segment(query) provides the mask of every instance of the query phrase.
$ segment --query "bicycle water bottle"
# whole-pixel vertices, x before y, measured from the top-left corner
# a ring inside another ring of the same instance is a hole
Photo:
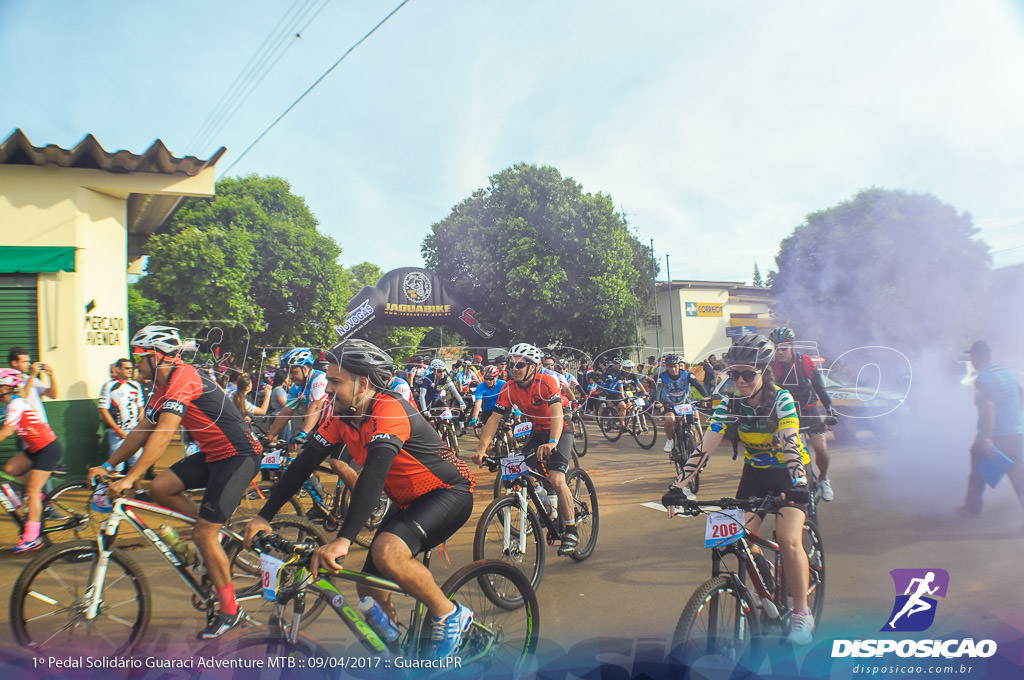
[[[389,644],[397,640],[400,635],[400,631],[376,601],[371,596],[365,596],[360,598],[358,607],[373,630],[381,637],[384,642]]]
[[[171,527],[167,525],[160,525],[157,530],[158,536],[167,543],[172,552],[186,565],[191,565],[194,560],[190,545],[181,539],[177,532]]]
[[[556,493],[552,492],[547,495],[546,509],[547,509],[552,520],[557,520],[558,516],[558,497]]]
[[[3,482],[2,487],[4,493],[15,507],[15,509],[19,509],[24,505],[18,493],[17,494],[9,484]]]

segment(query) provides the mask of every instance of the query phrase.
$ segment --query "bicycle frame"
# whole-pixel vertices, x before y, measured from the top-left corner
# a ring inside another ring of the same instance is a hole
[[[131,525],[157,550],[209,611],[213,608],[214,600],[210,593],[203,592],[202,587],[188,568],[163,540],[136,514],[134,510],[142,510],[195,525],[196,518],[152,503],[126,498],[118,498],[114,503],[111,515],[104,523],[102,531],[96,537],[99,558],[95,565],[91,580],[91,595],[86,614],[88,620],[95,619],[102,597],[102,590],[110,554],[121,523],[126,521]],[[222,526],[221,532],[241,543],[242,536]]]
[[[58,523],[47,522],[45,513],[47,505],[50,501],[52,491],[44,494],[43,501],[44,512],[42,525],[40,529],[41,535],[72,529],[82,523],[82,515],[76,513],[66,521]],[[0,492],[0,503],[17,526],[19,535],[24,531],[26,520],[17,506],[8,498],[6,493]],[[25,485],[18,479],[0,471],[0,483],[17,485],[16,489],[13,485],[11,489],[21,496]],[[61,488],[57,486],[54,490]]]
[[[547,491],[548,480],[542,475],[532,470],[525,473],[513,480],[503,480],[504,487],[518,496],[520,509],[519,547],[522,552],[526,550],[526,535],[528,516],[528,504],[532,503],[543,525],[557,540],[561,535],[561,531],[556,523],[545,510],[537,490],[539,486]],[[503,540],[506,545],[511,542],[511,523],[506,519],[504,526],[504,533]]]

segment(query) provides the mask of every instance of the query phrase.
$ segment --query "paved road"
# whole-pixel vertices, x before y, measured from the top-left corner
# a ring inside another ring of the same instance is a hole
[[[816,638],[829,646],[829,638],[876,638],[892,606],[894,594],[889,569],[937,566],[950,572],[950,589],[929,635],[965,630],[977,637],[991,637],[999,641],[1021,638],[1024,626],[1019,589],[1008,576],[1019,574],[1024,554],[1021,514],[1006,484],[992,493],[983,519],[970,521],[954,518],[950,510],[962,496],[959,459],[950,465],[935,466],[932,452],[915,452],[910,448],[886,452],[867,432],[847,446],[833,446],[833,474],[837,500],[822,507],[822,534],[828,562],[825,613]],[[600,536],[593,557],[580,564],[550,552],[539,594],[545,659],[578,645],[574,659],[586,658],[598,645],[619,654],[644,654],[644,648],[658,648],[671,634],[687,597],[709,575],[710,559],[703,547],[703,520],[673,519],[640,504],[659,499],[673,473],[660,439],[653,450],[641,451],[629,438],[610,445],[590,423],[591,450],[581,462],[597,484],[600,501]],[[133,552],[150,570],[156,606],[145,648],[152,653],[181,645],[195,645],[191,638],[202,623],[200,614],[182,603],[182,588],[170,570],[146,550]],[[473,527],[490,498],[491,475],[481,470],[473,519],[449,544],[452,569],[435,559],[433,569],[440,583],[456,567],[471,560]],[[702,478],[702,498],[734,494],[741,467],[725,444],[715,454]],[[345,649],[352,642],[340,624],[324,615],[308,632],[330,648]],[[10,585],[29,558],[0,553],[0,582]],[[0,609],[0,642],[11,643],[6,606]],[[467,450],[476,443],[472,435],[462,440]]]

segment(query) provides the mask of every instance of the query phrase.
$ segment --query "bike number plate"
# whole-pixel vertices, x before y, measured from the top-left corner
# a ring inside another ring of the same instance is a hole
[[[709,513],[707,517],[705,536],[705,548],[720,547],[734,542],[740,539],[744,534],[745,512],[741,509],[729,509]]]
[[[265,554],[261,554],[261,571],[263,591],[263,597],[270,601],[276,601],[280,570],[285,565],[283,561],[271,555]]]
[[[449,420],[453,418],[451,410],[447,409],[445,409],[445,410],[441,412],[440,417],[443,420]]]
[[[644,399],[642,398],[637,398],[633,401],[637,406],[642,408],[644,407],[646,403]]]
[[[500,459],[501,471],[503,480],[510,480],[515,479],[521,476],[527,471],[527,467],[525,463],[525,456],[517,455],[516,456],[504,457]]]
[[[281,456],[276,450],[263,456],[261,463],[261,469],[276,469],[281,467]]]
[[[676,414],[681,415],[693,415],[693,409],[692,405],[687,403],[674,405],[674,410]]]
[[[532,422],[523,422],[525,423],[520,423],[514,426],[513,431],[513,435],[515,439],[521,439],[529,436],[532,431]]]

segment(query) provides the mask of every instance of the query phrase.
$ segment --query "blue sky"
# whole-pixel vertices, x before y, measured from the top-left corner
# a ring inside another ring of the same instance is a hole
[[[972,214],[998,265],[1024,261],[1024,13],[1018,1],[935,2],[928,0],[660,2],[411,0],[337,68],[230,172],[281,175],[305,198],[326,232],[340,241],[346,266],[368,259],[386,269],[421,264],[419,246],[428,229],[493,174],[519,161],[554,166],[589,191],[610,194],[645,244],[653,238],[658,259],[670,254],[673,278],[749,281],[754,263],[771,270],[779,242],[810,212],[827,208],[872,185],[927,193]],[[0,136],[20,126],[34,144],[70,146],[92,132],[106,149],[141,152],[159,137],[175,155],[207,157],[223,144],[229,150],[218,166],[223,172],[249,143],[344,52],[400,1],[156,2],[0,0],[0,58],[6,80],[0,104]],[[196,134],[243,68],[271,34],[288,48],[234,115],[213,136]],[[302,29],[300,38],[280,22],[289,17]]]

